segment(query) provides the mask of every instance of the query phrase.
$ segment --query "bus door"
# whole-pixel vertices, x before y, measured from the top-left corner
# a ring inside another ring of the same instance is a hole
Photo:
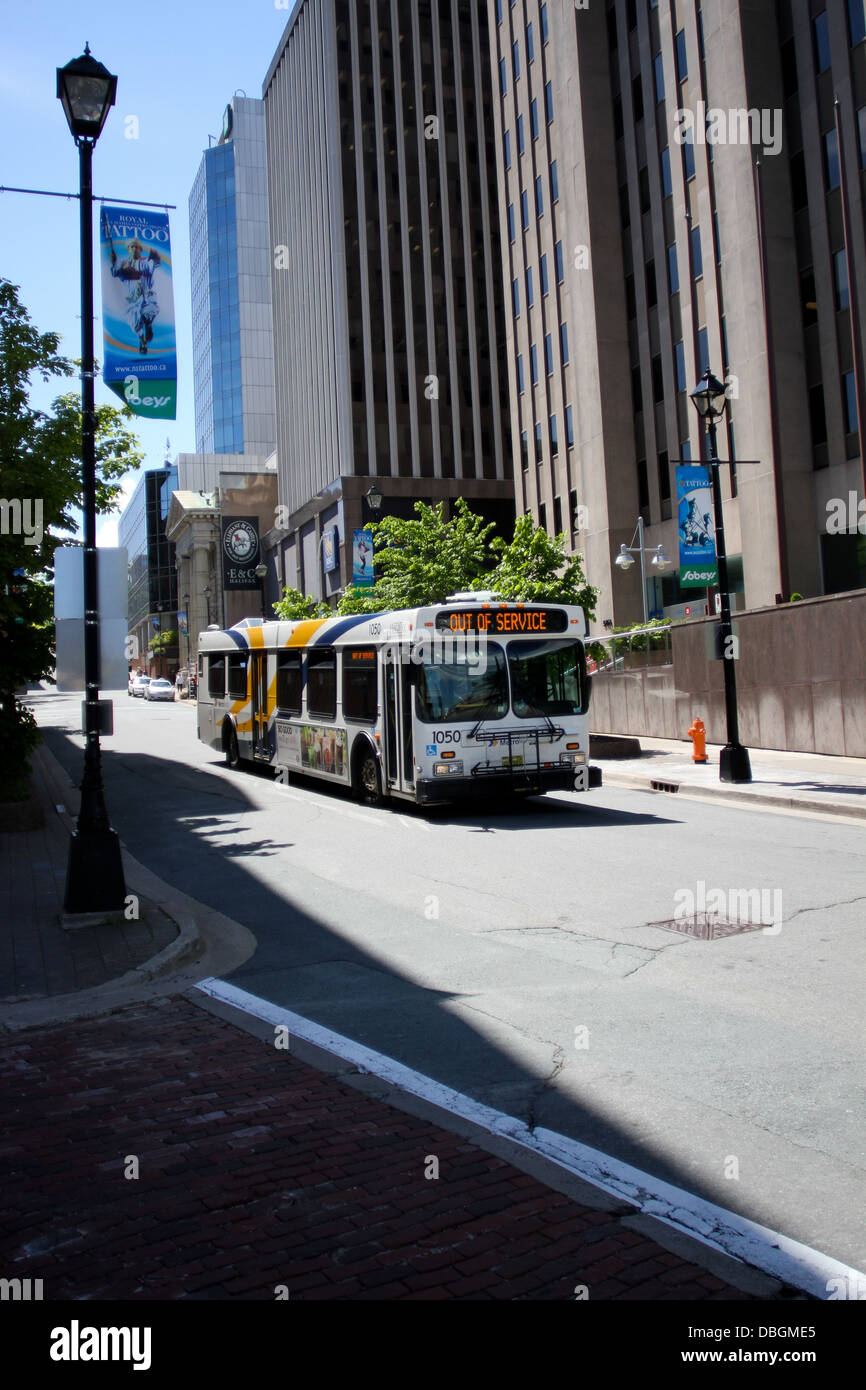
[[[253,757],[270,761],[271,757],[268,732],[268,653],[263,651],[253,651],[251,655],[251,696]]]
[[[385,654],[383,665],[384,702],[384,753],[385,785],[390,790],[414,791],[414,778],[411,750],[411,689],[408,664],[399,662],[399,649],[392,649]]]

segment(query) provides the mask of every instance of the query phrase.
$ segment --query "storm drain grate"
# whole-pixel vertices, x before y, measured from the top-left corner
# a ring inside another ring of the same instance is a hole
[[[702,940],[711,940],[725,938],[733,935],[762,930],[770,924],[736,919],[732,921],[718,914],[709,911],[667,920],[649,923],[647,925],[689,936]]]
[[[655,780],[651,780],[651,788],[656,791],[670,793],[677,793],[679,790],[679,784]]]

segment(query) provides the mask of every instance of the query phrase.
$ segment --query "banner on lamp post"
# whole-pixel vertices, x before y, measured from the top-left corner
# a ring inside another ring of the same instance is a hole
[[[678,524],[679,554],[679,583],[681,588],[705,588],[713,586],[718,580],[711,482],[706,466],[682,465],[677,467]]]
[[[353,568],[352,579],[353,585],[359,587],[374,585],[373,558],[373,534],[370,530],[356,529],[353,534]]]
[[[177,365],[170,237],[168,214],[151,210],[103,206],[100,213],[100,252],[103,318],[103,380],[137,415],[147,418],[176,419]]]
[[[222,517],[222,547],[224,586],[225,590],[255,590],[261,587],[255,571],[260,555],[257,517]]]

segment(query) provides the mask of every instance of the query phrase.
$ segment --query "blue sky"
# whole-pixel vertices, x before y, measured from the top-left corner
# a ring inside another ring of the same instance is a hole
[[[179,361],[178,420],[135,422],[146,456],[144,468],[161,466],[168,435],[172,454],[195,450],[191,342],[188,225],[188,197],[209,133],[218,136],[226,103],[237,90],[256,98],[290,13],[282,0],[149,1],[136,7],[99,0],[31,0],[27,6],[5,6],[0,61],[0,117],[5,133],[0,184],[70,192],[78,189],[78,155],[56,95],[56,69],[81,54],[88,40],[93,56],[118,76],[117,100],[94,152],[94,191],[96,195],[178,205],[170,215]],[[81,353],[78,201],[0,193],[0,275],[20,286],[20,297],[39,331],[59,331],[68,356]],[[32,403],[44,409],[59,391],[77,386],[72,384],[33,385]],[[97,357],[101,357],[101,309],[98,279],[95,300]],[[100,544],[115,544],[115,523],[100,525]],[[138,117],[139,139],[126,139],[127,116]],[[96,400],[118,402],[100,380]]]

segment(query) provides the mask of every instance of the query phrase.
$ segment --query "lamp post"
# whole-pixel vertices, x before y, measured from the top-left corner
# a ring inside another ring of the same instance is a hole
[[[190,670],[190,612],[189,607],[190,597],[190,593],[184,593],[183,598],[185,617],[186,635],[186,651],[185,666],[188,677]]]
[[[96,545],[96,499],[92,220],[92,152],[116,96],[117,78],[91,56],[88,44],[83,55],[57,70],[57,94],[79,152],[79,174],[82,352],[82,478],[84,541],[84,719],[85,753],[80,808],[76,829],[71,836],[64,901],[66,913],[105,911],[124,907],[126,892],[119,839],[109,822],[104,795],[99,734],[110,730],[110,702],[99,700],[100,657],[99,653],[98,560]]]
[[[268,574],[267,566],[264,562],[260,562],[255,568],[255,572],[256,576],[259,581],[261,616],[263,624],[266,620],[267,614],[266,615],[264,582]]]
[[[690,396],[706,428],[709,448],[709,465],[712,487],[716,548],[720,593],[720,631],[724,672],[727,742],[720,755],[720,780],[724,782],[751,782],[750,753],[739,741],[734,644],[732,637],[728,575],[717,444],[716,422],[723,417],[727,401],[725,387],[708,369]]]
[[[383,501],[383,494],[374,483],[364,496],[367,504],[375,519],[380,513]]]
[[[631,555],[639,553],[641,568],[641,587],[643,607],[643,619],[645,627],[649,622],[646,579],[646,558],[647,554],[644,538],[644,523],[642,515],[639,515],[635,534],[638,538],[638,547],[628,547],[624,544],[621,545],[619,554],[614,563],[625,572],[635,563]],[[663,546],[659,545],[652,552],[652,564],[658,573],[666,573],[671,567],[671,562],[665,554]]]
[[[211,590],[209,585],[204,587],[203,594],[206,600],[207,618],[207,626],[209,627],[211,623],[211,608],[210,606]]]

